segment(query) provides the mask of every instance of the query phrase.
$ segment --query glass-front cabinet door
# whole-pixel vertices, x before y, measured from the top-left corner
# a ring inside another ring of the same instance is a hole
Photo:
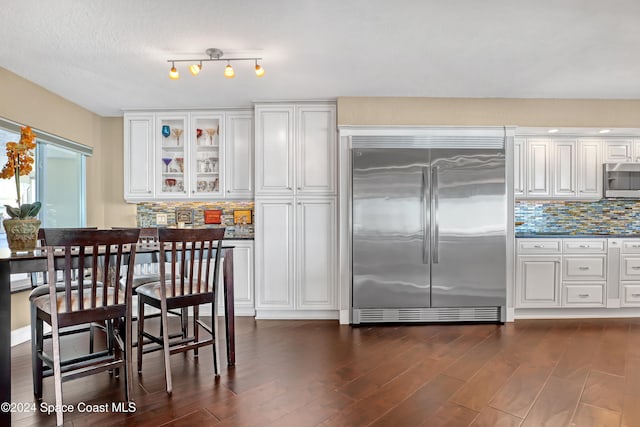
[[[222,196],[224,186],[223,177],[224,165],[222,164],[224,157],[224,133],[224,113],[209,113],[203,112],[196,114],[191,114],[191,122],[189,143],[191,170],[190,189],[191,197],[200,198],[217,198]]]
[[[156,184],[156,195],[162,198],[187,198],[188,188],[187,172],[189,167],[188,156],[188,114],[184,113],[168,114],[158,114],[156,118],[156,146],[161,148],[157,151],[157,168],[162,172],[157,175],[159,181]]]

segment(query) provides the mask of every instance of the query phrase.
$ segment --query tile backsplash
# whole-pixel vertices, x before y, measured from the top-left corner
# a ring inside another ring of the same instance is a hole
[[[612,199],[603,199],[596,201],[544,201],[522,200],[515,202],[515,213],[516,233],[554,233],[579,234],[640,234],[640,200]]]
[[[167,217],[167,226],[176,226],[176,209],[193,209],[193,223],[186,226],[201,227],[215,227],[226,226],[226,236],[230,237],[234,236],[253,237],[254,233],[254,229],[253,218],[250,224],[242,225],[238,224],[234,224],[234,210],[254,210],[254,200],[248,200],[246,201],[184,202],[146,202],[137,204],[137,211],[136,218],[138,227],[153,227],[158,226],[156,220],[157,214],[165,214]],[[204,210],[222,210],[222,224],[213,224],[209,225],[204,223]]]

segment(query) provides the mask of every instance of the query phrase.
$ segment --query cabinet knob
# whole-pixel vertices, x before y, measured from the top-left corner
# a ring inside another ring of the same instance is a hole
[[[233,192],[229,189],[226,191],[229,193]]]
[[[300,185],[299,187],[297,187],[298,190],[302,190],[301,189]]]
[[[146,193],[150,194],[153,192],[149,191]]]

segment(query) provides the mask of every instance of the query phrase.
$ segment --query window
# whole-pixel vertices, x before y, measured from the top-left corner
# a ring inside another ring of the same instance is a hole
[[[38,216],[41,221],[41,227],[82,227],[86,225],[85,193],[85,158],[92,153],[92,148],[51,135],[34,128],[36,135],[35,167],[30,175],[20,177],[22,203],[42,202],[42,207]],[[5,146],[8,141],[20,141],[20,125],[0,118],[0,168],[7,162]],[[6,218],[4,204],[16,206],[16,196],[15,179],[0,179],[0,214]],[[12,288],[20,287],[26,283],[27,275],[12,275]],[[0,247],[8,247],[4,228],[0,226]]]

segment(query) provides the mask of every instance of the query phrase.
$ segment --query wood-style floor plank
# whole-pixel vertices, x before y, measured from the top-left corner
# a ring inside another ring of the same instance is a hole
[[[466,426],[539,427],[640,426],[640,319],[523,320],[503,325],[396,325],[351,327],[332,321],[258,321],[248,318],[237,318],[236,344],[237,366],[228,368],[223,354],[221,376],[214,379],[210,349],[201,349],[197,360],[192,354],[171,356],[174,394],[166,394],[162,354],[156,353],[145,355],[142,375],[134,374],[133,395],[137,410],[133,413],[70,413],[65,416],[66,425],[75,427],[120,426],[154,427],[159,426],[334,427]],[[78,403],[99,404],[123,401],[123,381],[105,373],[64,383],[64,402],[77,407]],[[29,342],[12,348],[12,395],[15,402],[33,402]],[[12,425],[20,427],[55,426],[55,417],[38,411],[12,414]],[[86,336],[65,337],[62,346],[64,354],[76,354],[86,346]],[[51,377],[44,380],[44,402],[55,402]]]

